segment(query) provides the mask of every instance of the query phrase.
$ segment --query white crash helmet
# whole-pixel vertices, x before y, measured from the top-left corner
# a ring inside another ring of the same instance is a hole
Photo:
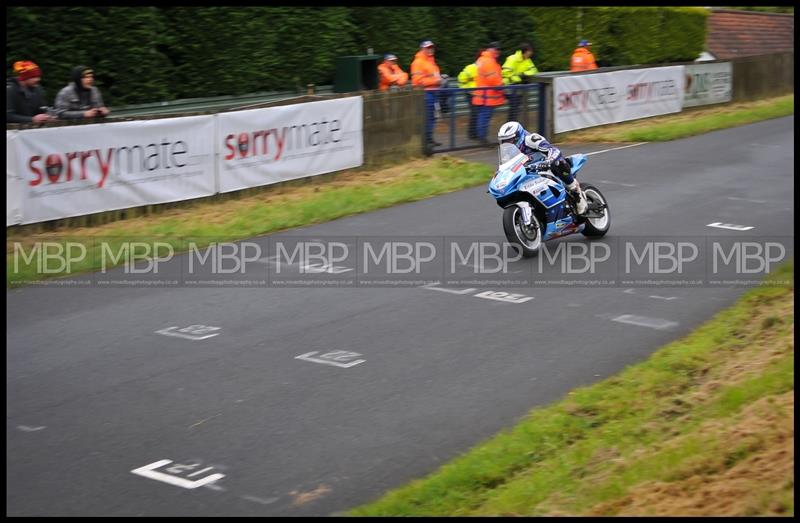
[[[498,141],[500,144],[507,143],[513,143],[517,148],[521,148],[526,132],[520,123],[513,121],[509,121],[501,126],[498,132]]]

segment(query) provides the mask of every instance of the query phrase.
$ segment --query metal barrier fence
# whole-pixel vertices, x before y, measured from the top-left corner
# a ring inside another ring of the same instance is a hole
[[[529,131],[541,132],[545,129],[544,112],[538,109],[546,106],[544,84],[534,83],[530,84],[484,88],[448,88],[428,90],[424,106],[425,120],[424,134],[428,134],[431,139],[425,146],[426,154],[460,150],[496,144],[496,134],[500,126],[507,121],[514,120],[519,122]],[[493,90],[502,92],[505,99],[503,103],[493,108],[486,124],[485,136],[480,136],[481,128],[480,105],[473,104],[474,98],[483,99],[481,95]],[[431,100],[434,106],[431,110]]]
[[[109,119],[198,112],[219,112],[229,110],[244,109],[267,103],[288,100],[296,100],[308,95],[320,95],[324,96],[333,94],[333,86],[316,86],[309,84],[304,92],[297,90],[268,92],[186,99],[112,107]]]

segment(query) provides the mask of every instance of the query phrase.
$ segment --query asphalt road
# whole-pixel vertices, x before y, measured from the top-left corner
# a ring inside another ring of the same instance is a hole
[[[29,287],[7,291],[7,514],[12,516],[191,515],[331,515],[379,497],[384,491],[426,474],[518,420],[533,407],[554,401],[576,387],[599,381],[644,358],[665,343],[689,332],[742,294],[742,288],[516,288],[511,291],[534,299],[509,304],[475,295],[504,289],[476,285],[472,291],[453,286],[449,292],[427,288],[149,288],[145,287],[77,288]],[[592,155],[581,176],[604,190],[613,213],[610,237],[682,237],[793,236],[794,118],[788,117],[672,142],[646,144]],[[289,233],[317,238],[337,236],[502,237],[501,211],[481,187],[296,230]],[[342,367],[312,361],[331,349],[356,352],[363,363]],[[215,336],[197,340],[173,336],[175,328],[198,324],[219,327]],[[748,232],[709,228],[713,222],[751,226]],[[464,157],[493,162],[494,151],[476,151]],[[212,473],[225,476],[198,488],[181,488],[213,480]],[[149,466],[154,470],[144,476],[131,471]],[[650,319],[626,324],[621,316]],[[585,242],[580,235],[555,242]],[[311,351],[310,361],[296,358]]]

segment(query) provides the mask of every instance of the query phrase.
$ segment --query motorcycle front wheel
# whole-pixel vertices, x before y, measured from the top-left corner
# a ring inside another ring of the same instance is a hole
[[[532,223],[527,227],[523,222],[521,208],[516,205],[512,205],[504,209],[503,218],[503,227],[507,240],[518,249],[521,251],[524,257],[534,257],[538,255],[542,244],[542,233],[540,224],[535,216],[532,212]]]

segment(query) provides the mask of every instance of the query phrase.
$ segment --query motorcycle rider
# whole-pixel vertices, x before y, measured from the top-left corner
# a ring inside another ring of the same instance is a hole
[[[540,134],[526,131],[519,122],[509,121],[502,125],[498,132],[498,143],[512,143],[524,154],[528,155],[532,160],[534,154],[538,153],[546,158],[537,166],[537,170],[545,170],[549,168],[551,172],[560,178],[576,200],[576,212],[580,215],[584,214],[588,208],[585,196],[578,182],[572,174],[570,163],[565,159],[560,150],[551,144]]]

